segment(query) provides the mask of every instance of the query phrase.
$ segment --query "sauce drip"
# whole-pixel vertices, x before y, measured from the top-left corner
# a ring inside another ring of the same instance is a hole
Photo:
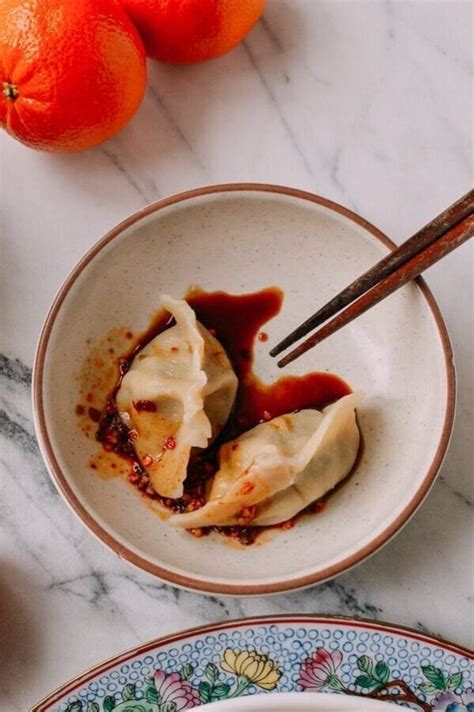
[[[207,293],[203,292],[191,293],[185,298],[195,311],[199,321],[212,331],[225,348],[239,380],[235,411],[226,428],[227,440],[234,438],[263,421],[288,413],[307,408],[320,409],[350,393],[350,388],[343,380],[332,374],[314,372],[303,376],[284,376],[271,384],[264,384],[253,372],[253,358],[254,346],[262,326],[279,313],[283,300],[283,292],[274,286],[252,294],[232,295],[222,292]]]
[[[205,482],[218,470],[218,453],[221,445],[260,423],[283,414],[307,408],[321,409],[351,392],[349,386],[340,378],[331,374],[314,372],[303,376],[284,376],[271,384],[265,384],[253,372],[254,347],[263,326],[280,312],[284,294],[279,288],[271,287],[252,294],[234,295],[223,292],[208,293],[197,289],[190,291],[185,298],[196,313],[198,320],[221,342],[227,353],[239,380],[236,402],[232,413],[222,432],[210,448],[193,456],[189,463],[183,498],[173,500],[160,497],[153,489],[146,472],[136,453],[133,442],[137,434],[126,427],[119,417],[115,400],[122,379],[139,351],[155,337],[174,323],[167,313],[160,312],[146,331],[136,338],[129,352],[118,359],[120,375],[101,415],[96,437],[107,451],[112,451],[125,458],[132,464],[129,480],[142,491],[176,513],[204,505]],[[242,544],[251,544],[260,532],[270,527],[233,526],[192,530],[195,536],[204,536],[211,529],[239,540]],[[317,512],[323,508],[324,500],[312,504],[306,511]],[[292,528],[294,520],[276,526],[285,529]],[[140,406],[150,408],[145,400]]]

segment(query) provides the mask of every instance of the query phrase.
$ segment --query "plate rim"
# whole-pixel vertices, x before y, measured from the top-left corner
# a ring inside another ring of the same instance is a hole
[[[237,596],[264,595],[298,590],[324,582],[349,570],[377,552],[395,536],[418,510],[435,481],[448,447],[453,427],[456,395],[456,382],[453,353],[447,328],[438,305],[426,282],[419,276],[416,281],[433,316],[443,350],[447,381],[446,408],[442,431],[433,459],[414,495],[400,514],[379,535],[350,555],[318,572],[309,573],[275,582],[243,584],[208,582],[187,574],[171,571],[145,558],[118,540],[96,521],[75,495],[55,456],[53,447],[49,437],[43,402],[43,375],[49,340],[57,316],[70,290],[83,271],[99,252],[131,226],[169,206],[207,195],[237,192],[271,193],[304,200],[324,207],[351,220],[388,248],[394,249],[396,244],[371,223],[356,213],[340,204],[311,192],[285,186],[263,183],[242,182],[210,185],[181,192],[152,203],[121,221],[94,244],[77,263],[59,288],[47,313],[41,329],[35,353],[32,380],[32,402],[35,430],[41,453],[52,481],[68,506],[96,538],[120,557],[140,569],[174,586],[203,593]]]
[[[58,687],[38,702],[29,708],[29,712],[48,712],[46,705],[53,704],[80,685],[87,683],[90,679],[131,658],[148,652],[155,648],[181,641],[199,634],[203,635],[230,628],[277,623],[286,623],[290,625],[301,625],[315,623],[331,625],[337,623],[363,629],[369,628],[377,631],[395,633],[431,644],[464,656],[474,662],[474,652],[462,645],[449,641],[437,635],[417,630],[411,627],[378,620],[339,615],[313,614],[272,614],[274,615],[245,617],[191,627],[174,633],[170,633],[129,648],[88,668]]]

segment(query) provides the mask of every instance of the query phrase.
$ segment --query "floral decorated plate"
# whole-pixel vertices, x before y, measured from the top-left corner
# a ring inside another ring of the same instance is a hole
[[[31,708],[30,712],[178,712],[249,695],[297,692],[345,695],[367,701],[391,702],[419,712],[474,712],[474,655],[464,648],[411,630],[377,622],[318,616],[290,615],[237,620],[193,629],[149,642],[101,664],[70,681]]]

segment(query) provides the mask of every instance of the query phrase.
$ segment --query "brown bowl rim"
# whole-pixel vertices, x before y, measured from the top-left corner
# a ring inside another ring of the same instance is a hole
[[[238,584],[211,582],[173,572],[147,560],[118,541],[97,522],[76,497],[58,463],[49,437],[43,403],[43,373],[50,335],[60,309],[71,288],[84,269],[105,246],[131,226],[148,216],[166,207],[194,198],[213,194],[237,192],[275,193],[305,200],[322,206],[344,216],[363,228],[391,250],[396,246],[384,233],[362,217],[340,204],[307,191],[279,185],[255,183],[231,183],[212,185],[185,191],[157,201],[134,213],[119,223],[94,244],[74,268],[58,291],[48,312],[41,330],[34,360],[32,386],[33,408],[36,432],[42,454],[50,474],[57,488],[71,508],[93,534],[123,559],[163,581],[179,587],[204,593],[239,596],[272,594],[295,590],[322,583],[352,568],[379,550],[406,524],[423,502],[434,482],[443,460],[449,443],[455,413],[455,373],[452,348],[446,326],[437,303],[425,281],[420,276],[416,281],[433,315],[440,337],[445,358],[447,382],[447,401],[442,433],[433,459],[418,489],[404,509],[378,536],[346,558],[319,571],[274,583]]]

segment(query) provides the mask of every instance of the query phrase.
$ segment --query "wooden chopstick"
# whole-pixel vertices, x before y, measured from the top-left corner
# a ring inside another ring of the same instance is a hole
[[[440,237],[455,225],[474,212],[474,190],[471,190],[416,233],[410,238],[358,278],[299,326],[273,348],[270,352],[270,356],[276,356],[356,299]]]
[[[394,292],[469,239],[474,236],[474,214],[463,220],[446,232],[434,242],[427,246],[425,250],[417,254],[354,302],[278,362],[279,367],[285,366],[332,334],[339,329],[355,319],[376,304]]]

